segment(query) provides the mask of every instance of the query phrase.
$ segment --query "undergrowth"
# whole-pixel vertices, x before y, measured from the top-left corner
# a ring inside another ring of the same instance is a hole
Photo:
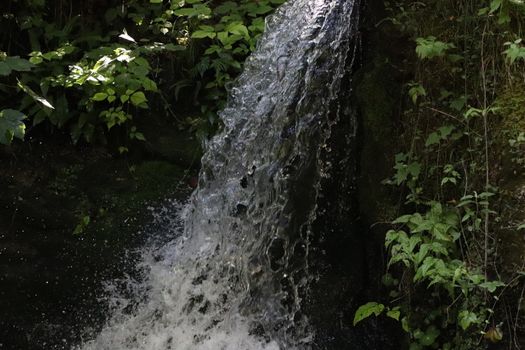
[[[355,314],[354,325],[373,315],[384,315],[398,321],[406,333],[410,349],[481,349],[497,343],[509,349],[519,349],[523,334],[522,298],[519,292],[525,285],[525,268],[523,261],[511,267],[503,266],[498,251],[500,243],[498,232],[505,223],[499,203],[504,199],[500,186],[509,165],[502,165],[501,154],[509,154],[515,174],[522,173],[525,136],[525,90],[525,47],[522,41],[525,15],[525,2],[516,0],[473,1],[427,0],[417,2],[397,0],[384,2],[389,16],[382,21],[392,24],[413,46],[413,52],[400,70],[412,79],[406,84],[399,136],[402,141],[394,161],[394,174],[383,182],[403,197],[399,218],[392,218],[392,229],[386,233],[385,246],[388,253],[388,270],[382,279],[388,295],[384,302],[372,301],[359,307]],[[513,227],[517,238],[524,226],[519,223]]]
[[[285,0],[239,0],[229,1],[195,0],[169,1],[165,0],[83,1],[6,0],[1,3],[4,9],[0,21],[0,104],[0,144],[10,144],[15,138],[23,140],[26,133],[40,131],[44,138],[56,136],[56,130],[67,132],[74,143],[80,142],[117,143],[119,152],[126,152],[131,141],[145,141],[145,136],[138,128],[138,118],[147,124],[147,115],[154,112],[183,128],[189,128],[204,138],[218,126],[217,111],[222,108],[226,98],[226,86],[240,73],[246,56],[254,50],[258,39],[264,30],[264,18]]]

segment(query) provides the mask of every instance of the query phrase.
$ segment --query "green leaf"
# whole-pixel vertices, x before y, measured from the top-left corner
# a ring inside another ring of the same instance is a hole
[[[199,28],[200,30],[208,32],[215,32],[215,28],[213,26],[207,25],[200,25]]]
[[[436,340],[440,333],[440,331],[434,326],[430,326],[420,338],[418,339],[422,346],[430,346],[435,344]]]
[[[34,56],[30,58],[29,61],[34,64],[39,64],[43,62],[43,60],[42,56]]]
[[[50,109],[54,109],[54,107],[48,100],[43,97],[42,97],[37,94],[30,88],[26,85],[24,84],[20,81],[18,81],[17,85],[26,93],[36,101],[45,107],[46,107]]]
[[[464,330],[468,329],[471,324],[477,323],[480,321],[477,315],[473,312],[466,310],[462,310],[458,315],[458,322],[462,329]]]
[[[217,14],[223,15],[231,12],[237,9],[238,8],[238,4],[232,1],[227,1],[222,4],[216,7],[214,10]]]
[[[8,76],[12,71],[10,67],[4,62],[0,62],[0,76]]]
[[[489,13],[491,14],[498,10],[501,6],[502,2],[502,0],[492,0],[490,4],[490,9]]]
[[[214,32],[200,30],[196,30],[198,31],[193,32],[191,36],[193,38],[199,39],[208,37],[209,38],[211,39],[215,38],[217,34]]]
[[[178,9],[174,11],[174,14],[178,16],[185,16],[190,17],[195,16],[199,13],[193,8],[181,8],[183,9]]]
[[[144,103],[145,102],[147,102],[147,99],[143,92],[139,91],[131,95],[130,99],[133,105],[138,106]]]
[[[441,139],[445,139],[454,131],[455,127],[451,125],[446,125],[441,127],[437,130],[439,131],[441,135]]]
[[[494,293],[498,287],[504,287],[505,285],[506,284],[500,281],[489,281],[487,282],[481,283],[479,286],[482,288],[487,289],[490,293]]]
[[[7,64],[4,62],[0,62],[0,76],[8,76],[12,71],[8,64]]]
[[[512,43],[510,42],[505,43],[504,45],[509,47],[502,53],[506,55],[506,59],[510,62],[511,65],[515,63],[516,60],[520,59],[525,61],[525,48],[521,44],[522,39],[518,39]]]
[[[173,13],[178,16],[183,16],[191,18],[194,17],[205,18],[211,15],[212,11],[211,10],[208,6],[201,4],[194,4],[192,8],[184,8],[175,10]]]
[[[438,144],[440,140],[440,137],[437,132],[432,132],[427,138],[427,139],[425,142],[425,147],[432,146],[430,145]]]
[[[450,49],[455,47],[453,44],[447,43],[437,40],[434,36],[430,36],[426,38],[420,38],[422,37],[416,39],[417,46],[416,47],[416,53],[420,59],[429,59],[437,57],[441,57],[445,55],[446,51]]]
[[[388,310],[386,314],[386,316],[387,316],[398,321],[399,321],[400,313],[400,312],[399,308],[393,308],[395,309]]]
[[[97,101],[103,101],[107,99],[108,95],[107,93],[101,92],[97,92],[92,98],[92,100]]]
[[[75,228],[73,232],[73,235],[78,235],[83,233],[89,224],[91,220],[89,216],[85,216],[83,217],[82,217],[79,223]]]
[[[408,317],[403,317],[401,321],[402,328],[405,332],[409,333],[411,330],[411,328],[409,322]]]
[[[268,13],[272,11],[274,9],[270,6],[266,5],[262,5],[260,6],[253,12],[257,15],[263,15]]]
[[[355,313],[353,324],[354,326],[361,321],[369,317],[373,314],[376,316],[380,315],[380,314],[384,311],[385,307],[384,305],[376,302],[369,302],[359,307]]]
[[[143,134],[139,132],[137,132],[134,134],[134,138],[141,141],[145,141],[146,140]]]
[[[19,111],[10,109],[5,109],[0,111],[0,143],[7,145],[11,143],[14,137],[21,139],[23,139],[25,134],[25,125],[23,121],[27,116]]]
[[[18,71],[30,71],[30,69],[35,66],[27,60],[25,59],[20,58],[17,56],[10,56],[5,59],[4,63],[8,65],[11,70]]]
[[[142,81],[142,85],[145,90],[147,91],[151,91],[155,92],[158,91],[158,88],[155,82],[152,80],[148,78],[144,78]]]
[[[410,96],[413,103],[416,104],[419,97],[423,97],[427,95],[426,91],[422,85],[418,84],[413,84],[409,90],[409,96]]]
[[[160,4],[164,1],[162,0],[150,0],[150,3],[156,4]]]
[[[226,28],[227,31],[233,34],[235,34],[240,35],[245,37],[249,37],[249,33],[247,28],[244,24],[240,23],[230,23]]]
[[[420,175],[422,166],[421,167],[421,163],[417,162],[413,162],[409,164],[407,168],[408,172],[412,175],[413,178],[417,178]]]

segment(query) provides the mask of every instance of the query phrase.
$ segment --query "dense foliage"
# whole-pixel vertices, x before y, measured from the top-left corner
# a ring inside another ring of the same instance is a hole
[[[189,0],[175,1],[147,0],[106,1],[90,0],[81,2],[33,0],[8,0],[3,2],[3,15],[0,21],[0,89],[2,93],[0,100],[0,143],[9,144],[14,138],[23,139],[26,132],[48,135],[57,131],[66,131],[74,142],[112,142],[123,153],[130,140],[144,141],[145,137],[137,127],[151,113],[163,114],[167,118],[174,118],[181,127],[190,127],[203,136],[217,125],[217,112],[224,103],[227,84],[239,74],[245,57],[254,49],[258,38],[264,30],[264,17],[275,9],[284,0],[263,0],[255,2],[248,0],[223,1]]]
[[[513,164],[523,164],[523,128],[525,72],[525,47],[522,42],[525,4],[519,0],[463,1],[425,0],[418,2],[396,0],[385,2],[389,17],[383,20],[414,45],[414,51],[398,69],[411,79],[406,84],[406,100],[402,105],[401,126],[402,152],[395,156],[394,175],[384,182],[405,198],[400,211],[405,214],[392,221],[393,229],[387,233],[385,244],[389,254],[388,273],[382,278],[392,300],[387,304],[371,302],[360,307],[355,315],[355,324],[369,316],[384,313],[400,322],[409,336],[410,349],[477,349],[503,340],[505,330],[505,342],[510,350],[519,347],[521,298],[510,299],[513,311],[509,313],[501,303],[501,297],[523,287],[524,266],[514,266],[508,271],[502,270],[498,233],[504,226],[510,225],[518,238],[521,222],[504,222],[497,204],[504,196],[504,190],[498,186],[503,177],[502,167],[516,168],[515,174],[523,174],[522,168],[502,164],[508,154]]]
[[[502,299],[524,286],[525,265],[502,269],[498,232],[504,227],[518,233],[525,227],[522,221],[506,221],[499,203],[506,200],[506,190],[501,184],[509,168],[515,177],[523,176],[525,140],[525,44],[524,40],[525,4],[523,0],[391,0],[385,2],[388,15],[378,26],[389,25],[411,44],[413,49],[402,66],[396,68],[408,77],[399,125],[400,152],[395,156],[394,174],[384,182],[403,198],[399,216],[392,218],[392,229],[387,232],[385,244],[388,254],[388,270],[382,279],[389,296],[381,302],[370,301],[356,311],[354,323],[383,314],[399,322],[407,334],[410,349],[473,349],[485,347],[489,343],[507,343],[509,350],[518,345],[523,299],[510,299],[502,307]],[[159,115],[204,137],[218,125],[217,112],[225,104],[227,85],[241,72],[244,59],[253,50],[264,28],[264,18],[285,0],[180,0],[89,0],[83,1],[3,0],[0,24],[0,144],[8,145],[31,136],[46,138],[67,135],[73,142],[109,144],[122,153],[134,143],[146,140],[141,128],[152,114]],[[84,216],[76,231],[80,233],[89,223],[89,216]]]

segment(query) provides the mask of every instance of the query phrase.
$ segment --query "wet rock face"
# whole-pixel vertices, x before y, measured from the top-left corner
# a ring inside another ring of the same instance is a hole
[[[132,161],[114,158],[103,150],[82,151],[66,146],[32,144],[15,146],[0,155],[0,311],[0,349],[67,349],[82,336],[82,330],[88,327],[99,327],[105,316],[105,301],[98,299],[102,294],[102,282],[122,275],[124,271],[133,274],[134,253],[129,252],[146,238],[140,232],[141,226],[150,220],[148,206],[153,206],[166,196],[185,197],[191,189],[186,184],[184,171],[175,164],[164,161]],[[75,235],[73,233],[87,215],[90,222]]]
[[[514,333],[511,338],[510,342],[517,344],[525,344],[525,301],[523,297],[523,292],[525,289],[525,280],[515,280],[516,271],[523,271],[525,259],[525,232],[516,228],[525,222],[525,176],[522,174],[517,174],[508,171],[511,165],[507,165],[507,169],[504,165],[502,171],[503,175],[501,179],[501,198],[497,209],[501,216],[501,219],[496,227],[495,236],[497,247],[497,260],[499,277],[505,280],[513,281],[500,302],[508,305],[509,309],[516,310],[520,310],[520,313],[513,314],[515,325]]]

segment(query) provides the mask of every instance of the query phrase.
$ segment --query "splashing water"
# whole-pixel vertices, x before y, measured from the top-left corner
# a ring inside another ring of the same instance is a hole
[[[353,37],[357,32],[357,0],[290,0],[267,20],[267,27],[256,52],[247,60],[244,72],[231,90],[228,105],[221,115],[225,129],[209,143],[203,160],[198,189],[193,194],[184,211],[183,227],[175,239],[156,251],[146,250],[141,264],[147,272],[147,278],[141,282],[130,282],[129,287],[137,305],[128,297],[111,296],[114,304],[112,317],[95,339],[85,342],[80,349],[155,349],[197,350],[304,349],[312,348],[314,332],[302,307],[307,301],[309,284],[313,278],[309,264],[311,225],[316,217],[316,202],[322,177],[321,152],[339,113],[337,99],[341,89],[341,82],[353,60]]]

